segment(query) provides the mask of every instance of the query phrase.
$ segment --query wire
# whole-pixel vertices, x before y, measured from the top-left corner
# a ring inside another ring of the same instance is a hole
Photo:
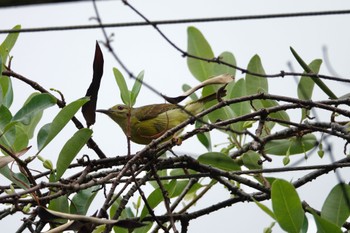
[[[168,25],[175,24],[198,23],[210,22],[231,21],[251,20],[266,19],[281,18],[304,17],[320,16],[329,15],[335,15],[350,14],[350,10],[336,10],[334,11],[324,11],[306,12],[284,13],[273,14],[255,15],[238,16],[224,17],[202,18],[186,19],[168,20],[152,21],[152,25]],[[40,32],[57,31],[80,30],[92,29],[107,28],[125,27],[144,26],[150,26],[149,22],[127,22],[125,23],[96,24],[94,25],[84,25],[62,26],[47,27],[29,28],[25,28],[17,30],[5,29],[0,30],[0,34],[11,33],[17,33]]]

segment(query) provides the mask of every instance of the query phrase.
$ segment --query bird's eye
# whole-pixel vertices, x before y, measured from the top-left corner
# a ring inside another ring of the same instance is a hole
[[[118,106],[117,109],[119,110],[123,110],[125,108],[122,106]]]

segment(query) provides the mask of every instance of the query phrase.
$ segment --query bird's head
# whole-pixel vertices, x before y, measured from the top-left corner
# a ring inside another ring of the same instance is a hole
[[[131,108],[129,106],[123,105],[116,105],[106,110],[100,109],[96,110],[96,112],[98,112],[103,113],[107,115],[119,124],[125,120],[126,120],[128,116],[130,113]]]

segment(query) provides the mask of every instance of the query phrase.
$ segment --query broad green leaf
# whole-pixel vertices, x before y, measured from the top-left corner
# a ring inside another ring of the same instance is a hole
[[[324,203],[321,212],[322,219],[323,218],[340,227],[343,225],[348,218],[350,214],[349,204],[347,200],[349,201],[350,197],[350,186],[347,184],[342,183],[337,185],[331,190]]]
[[[62,195],[64,196],[60,196],[55,199],[51,200],[49,203],[48,209],[51,210],[52,210],[65,213],[69,213],[69,206],[68,199],[67,195]],[[65,219],[55,219],[56,222],[63,223],[67,222],[67,220]]]
[[[148,196],[147,201],[149,204],[151,208],[153,208],[157,206],[163,199],[162,192],[160,189],[161,188],[157,188]],[[149,212],[146,206],[144,206],[141,212],[140,218],[141,220],[145,217],[146,217]]]
[[[274,112],[269,114],[270,117],[278,119],[285,121],[290,121],[290,120],[289,116],[286,111],[277,111],[279,112]],[[264,108],[268,108],[272,107],[279,106],[278,102],[275,100],[261,100],[262,107]],[[287,127],[289,127],[289,125],[284,124],[280,124]]]
[[[146,233],[150,232],[150,230],[152,227],[153,223],[152,222],[143,227],[134,229],[133,232],[134,233]],[[118,232],[120,231],[116,232],[114,233],[120,233]]]
[[[5,167],[0,168],[0,174],[1,174],[13,183],[22,188],[26,190],[27,189],[30,187],[30,184],[27,178],[24,174],[20,173],[12,173],[14,172],[10,170],[8,166],[3,166]]]
[[[235,115],[231,108],[229,106],[225,106],[212,112],[208,114],[208,116],[211,122],[215,122],[219,120],[223,120],[230,119],[235,117]],[[235,75],[235,69],[231,68],[230,67],[218,64],[214,63],[216,64],[213,64],[213,69],[212,76],[214,76],[224,74],[228,74]],[[223,85],[209,85],[205,87],[204,86],[202,93],[203,97],[209,95],[213,93],[217,93],[218,91]],[[236,64],[235,58],[234,58],[233,54],[232,54],[228,52],[224,52],[219,56],[221,60],[234,65]],[[205,107],[208,108],[218,103],[216,102],[218,101],[211,101],[207,103],[206,102]],[[231,81],[229,85],[233,85],[234,81],[235,80]],[[226,96],[222,98],[226,99]]]
[[[48,123],[41,127],[41,128],[38,133],[37,138],[37,144],[39,151],[37,154],[39,154],[39,153],[51,140],[48,139],[48,135],[49,136],[52,123]]]
[[[2,105],[0,105],[0,134],[3,134],[3,131],[7,125],[8,124],[9,124],[12,118],[11,112],[9,110],[6,106]]]
[[[236,72],[236,69],[223,64],[214,63],[213,66],[214,71],[213,75],[229,74],[235,76]],[[220,61],[223,61],[234,66],[236,66],[236,61],[234,55],[230,52],[226,52],[228,51],[221,53],[219,56]]]
[[[30,124],[32,119],[36,114],[40,114],[43,110],[56,104],[56,98],[55,98],[50,94],[45,93],[43,94],[39,94],[32,97],[14,116],[12,120],[12,121],[16,121],[20,122],[25,125],[29,125]]]
[[[203,154],[198,157],[198,162],[208,165],[227,171],[232,171],[239,170],[241,169],[239,165],[231,158],[223,153],[217,152],[208,152]]]
[[[130,207],[127,207],[122,210],[119,220],[120,219],[132,218],[135,217],[135,216]],[[120,205],[121,199],[122,198],[117,198],[113,204],[112,205],[110,209],[110,214],[111,218],[113,218]],[[113,228],[114,232],[121,233],[127,233],[129,232],[128,229],[120,227],[114,226]]]
[[[9,108],[11,105],[13,101],[13,95],[12,82],[10,77],[4,76],[1,77],[1,72],[0,74],[0,104],[4,105]]]
[[[87,128],[83,128],[79,130],[66,142],[66,143],[63,147],[59,155],[56,165],[57,172],[56,173],[56,180],[59,180],[71,163],[75,157],[86,143],[88,141],[92,134],[92,130]]]
[[[262,92],[267,93],[268,93],[268,82],[266,78],[253,75],[247,73],[245,78],[246,84],[246,91],[247,95],[250,95]],[[247,69],[251,72],[263,75],[265,75],[265,72],[261,62],[260,56],[256,55],[254,56],[253,56],[248,65]]]
[[[9,33],[5,39],[0,46],[0,54],[2,58],[2,63],[5,64],[7,64],[6,63],[9,53],[15,44],[19,35],[19,33]],[[21,25],[16,25],[16,26],[11,29],[13,30],[17,30],[21,29]]]
[[[209,44],[201,32],[197,28],[193,27],[188,27],[187,31],[188,35],[188,41],[187,52],[192,55],[207,59],[214,59],[214,54]],[[194,58],[188,57],[187,60],[187,64],[190,71],[195,78],[201,82],[207,79],[213,75],[213,63],[212,63]]]
[[[0,108],[0,135],[1,135],[0,139],[0,143],[7,148],[11,148],[16,139],[16,130],[14,126],[16,125],[15,123],[11,123],[12,116],[11,113],[7,107],[3,105],[1,105]]]
[[[188,181],[177,180],[175,185],[169,194],[169,197],[172,198],[179,196],[183,191],[186,186],[190,182]],[[190,189],[187,193],[188,194],[196,192],[196,191],[202,187],[202,185],[198,183],[195,183]]]
[[[230,99],[242,97],[247,95],[246,92],[245,79],[239,79],[234,83],[230,83],[227,87],[227,97]],[[246,102],[242,102],[231,104],[230,106],[236,115],[239,116],[250,113],[251,111],[250,105],[248,101],[244,101]]]
[[[170,176],[176,176],[183,175],[192,174],[196,174],[199,173],[195,171],[190,169],[186,170],[186,174],[183,169],[172,169],[170,172]]]
[[[131,106],[131,100],[130,93],[127,87],[124,76],[122,74],[117,68],[113,68],[113,72],[115,77],[115,79],[119,88],[121,97],[122,100],[125,105]]]
[[[245,79],[246,94],[251,95],[259,93],[268,93],[268,82],[267,78],[257,76],[253,75],[247,73]],[[247,69],[251,72],[258,74],[265,75],[265,72],[263,67],[259,56],[255,55],[250,61]],[[270,107],[276,106],[279,104],[275,101],[271,100],[255,100],[252,102],[255,109],[267,108]],[[289,117],[286,112],[280,111],[282,112],[272,113],[270,115],[271,117],[283,120],[289,121]],[[268,128],[270,131],[274,125],[275,124],[270,124]]]
[[[245,79],[242,78],[233,83],[228,84],[227,89],[226,87],[227,93],[227,97],[228,99],[239,98],[245,96],[246,96],[246,94]],[[230,107],[236,116],[240,116],[251,113],[251,107],[249,102],[247,101],[243,101],[245,102],[241,102],[235,103],[230,105]],[[233,128],[238,131],[241,131],[245,129],[245,122],[238,122],[234,124],[233,123]]]
[[[290,154],[288,155],[293,155],[307,152],[313,148],[317,145],[317,141],[316,137],[312,134],[308,134],[301,137],[297,137],[295,136],[288,139],[282,139],[270,141],[266,143],[265,148],[265,152],[268,154],[285,156],[288,152]]]
[[[205,133],[200,133],[196,134],[196,135],[198,139],[205,148],[209,151],[213,150],[212,149],[211,141],[210,132],[203,132]],[[200,128],[203,124],[202,122],[198,121],[196,121],[195,124],[195,128]],[[208,121],[208,117],[206,116],[204,116],[203,119],[204,121]]]
[[[309,77],[307,76],[302,76],[299,81],[298,86],[297,92],[298,94],[298,98],[302,100],[311,100],[312,95],[315,82]],[[313,72],[318,73],[321,65],[322,64],[322,60],[318,59],[316,59],[309,64],[310,70],[311,68]],[[306,116],[308,113],[310,111],[303,108],[302,111],[302,117],[301,121],[307,118],[306,117]],[[304,74],[306,73],[305,71]]]
[[[150,207],[153,209],[160,203],[164,200],[162,192],[160,188],[157,188],[147,197],[147,201]],[[169,192],[167,193],[171,193],[174,188],[175,188],[177,180],[173,180],[168,184],[164,184],[164,188]],[[141,220],[145,217],[146,217],[149,212],[146,206],[144,206],[141,212],[140,218]]]
[[[259,154],[253,151],[249,151],[245,153],[244,153],[242,157],[243,164],[249,169],[251,170],[254,169],[262,169],[262,165],[258,163],[261,159]]]
[[[162,170],[158,170],[157,173],[158,176],[161,177],[167,176],[167,170],[163,169]],[[149,181],[149,182],[153,187],[155,189],[159,187],[158,183],[156,182],[158,181],[153,180],[155,181]],[[169,183],[167,180],[161,180],[161,182],[163,185]]]
[[[72,199],[70,206],[70,213],[73,214],[86,215],[87,212],[90,206],[90,205],[98,192],[98,191],[100,187],[98,186],[95,186],[88,188],[80,191],[76,193]]]
[[[34,133],[34,131],[37,125],[41,119],[42,115],[43,115],[43,111],[39,111],[36,113],[32,115],[34,116],[32,116],[29,124],[27,125],[22,124],[18,124],[27,134],[29,139],[31,139],[33,137]],[[32,94],[31,94],[29,98],[26,101],[24,105],[26,105],[34,96],[39,95],[41,94],[37,92],[36,92]]]
[[[130,93],[131,105],[132,106],[134,106],[135,103],[138,95],[142,86],[142,84],[144,76],[144,71],[140,72],[135,81],[132,89]]]
[[[280,179],[273,182],[271,189],[271,194],[272,206],[274,213],[276,219],[282,229],[288,232],[293,233],[299,233],[303,225],[304,215],[304,211],[299,197],[293,185],[288,182]]]
[[[337,99],[337,97],[328,87],[322,80],[316,77],[311,77],[312,80],[319,86],[321,90],[325,93],[332,99]],[[315,73],[302,59],[292,47],[290,47],[290,49],[293,55],[305,71],[307,73]]]
[[[302,228],[300,232],[301,233],[307,233],[308,231],[308,225],[309,227],[308,221],[308,217],[307,219],[306,215],[304,215],[304,219]]]
[[[267,214],[273,219],[275,220],[276,219],[275,215],[272,210],[265,205],[260,202],[259,202],[254,199],[253,200],[257,206]]]
[[[247,73],[245,79],[246,95],[251,95],[259,93],[268,93],[268,81],[266,78],[253,75]],[[248,65],[247,69],[251,72],[259,74],[265,75],[265,72],[261,62],[260,56],[256,55],[254,56],[253,56]],[[269,100],[255,100],[252,102],[255,109],[260,109],[266,107],[264,106],[269,106],[273,105],[267,101]]]
[[[57,136],[57,135],[65,126],[71,119],[81,107],[83,105],[90,99],[86,97],[82,98],[77,100],[69,104],[62,109],[56,116],[51,123],[44,125],[40,130],[38,134],[38,149],[39,149],[38,153],[46,147],[53,138]]]
[[[0,104],[2,104],[9,108],[11,106],[13,99],[13,92],[11,78],[4,76],[2,76],[3,65],[5,65],[11,50],[15,44],[19,35],[19,33],[9,33],[5,39],[0,46],[0,57],[1,61],[0,67],[1,65],[0,72]],[[17,25],[12,29],[17,30],[21,29],[21,25]]]
[[[44,112],[38,112],[38,113],[34,115],[31,119],[31,121],[29,125],[18,124],[19,128],[20,126],[28,136],[29,139],[33,138],[34,132],[38,124],[42,117],[43,113]]]
[[[315,221],[317,228],[317,233],[342,233],[342,231],[340,227],[325,219],[321,217],[316,213],[312,210],[310,210],[315,220]]]
[[[27,133],[20,127],[17,125],[14,127],[16,128],[15,133],[15,140],[12,146],[11,147],[14,152],[18,152],[24,149],[28,146],[29,140]]]

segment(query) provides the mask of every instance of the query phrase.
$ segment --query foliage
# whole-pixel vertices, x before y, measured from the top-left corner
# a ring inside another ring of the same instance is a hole
[[[0,131],[0,148],[3,155],[0,159],[0,173],[10,182],[0,195],[0,203],[12,204],[12,208],[2,210],[1,219],[20,211],[30,214],[24,224],[40,232],[49,221],[51,229],[59,226],[65,230],[72,229],[89,232],[113,231],[118,232],[146,232],[150,229],[168,231],[171,227],[175,232],[174,222],[179,221],[184,229],[194,219],[238,203],[252,202],[274,220],[264,231],[270,233],[277,224],[286,232],[307,232],[311,215],[319,232],[340,232],[349,225],[350,186],[342,183],[335,185],[319,211],[300,198],[298,188],[310,183],[314,179],[340,167],[350,161],[347,157],[327,167],[320,167],[293,182],[287,181],[277,174],[267,177],[264,163],[283,157],[283,166],[278,171],[288,171],[291,157],[305,159],[317,150],[325,156],[331,156],[330,151],[323,151],[320,134],[339,137],[348,143],[347,127],[335,119],[335,114],[349,117],[341,105],[347,103],[345,99],[338,99],[317,74],[323,62],[318,58],[307,65],[293,48],[292,53],[305,71],[301,77],[295,92],[299,99],[269,94],[269,83],[259,55],[252,56],[242,77],[236,74],[236,59],[232,53],[227,51],[221,53],[216,58],[208,41],[198,29],[189,26],[188,31],[187,66],[194,77],[201,83],[214,76],[225,74],[235,76],[235,80],[225,86],[226,95],[220,100],[207,103],[200,119],[196,118],[195,129],[180,136],[175,140],[162,141],[162,137],[157,139],[136,154],[92,160],[90,155],[81,155],[81,149],[86,145],[100,155],[100,150],[92,139],[93,130],[82,126],[75,116],[89,98],[83,97],[65,105],[44,89],[38,89],[24,102],[23,107],[16,111],[10,108],[14,97],[11,78],[21,78],[6,66],[10,52],[18,38],[18,33],[10,33],[0,47]],[[131,90],[127,86],[122,72],[113,67],[115,79],[119,88],[122,102],[131,107],[135,104],[143,82],[144,72],[139,73]],[[185,155],[169,156],[166,152],[195,135],[207,151],[195,159]],[[207,192],[217,186],[224,186],[231,196],[199,211],[193,208]],[[46,149],[67,125],[71,120],[78,128],[72,137],[67,136],[63,147],[59,152]],[[313,101],[312,96],[315,82],[332,100]],[[62,107],[49,123],[40,121],[47,108]],[[330,121],[324,123],[311,119],[310,114],[316,115],[314,108],[320,109],[327,113]],[[226,137],[225,146],[218,149],[212,143],[214,130]],[[220,92],[223,85],[208,85],[202,89],[202,96]],[[104,203],[94,216],[84,216],[90,214],[90,205],[94,202]],[[49,169],[35,176],[33,172],[33,163],[40,161],[44,169]],[[37,147],[33,156],[26,155],[35,139]],[[301,116],[298,121],[290,112],[294,109],[300,110]],[[53,163],[46,157],[54,152],[59,158]],[[159,214],[162,203],[167,213]],[[144,185],[150,186],[151,191],[144,192]],[[184,123],[183,127],[193,122],[192,118]],[[130,198],[134,195],[139,197],[135,202]],[[19,171],[14,170],[13,163],[18,165]],[[269,201],[271,208],[266,205],[262,201]],[[184,91],[192,88],[184,84]],[[191,94],[192,99],[198,99],[197,95]],[[94,120],[87,123],[90,127]]]

